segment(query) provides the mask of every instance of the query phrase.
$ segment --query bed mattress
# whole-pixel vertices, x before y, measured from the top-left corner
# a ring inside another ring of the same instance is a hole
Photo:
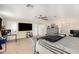
[[[41,54],[53,54],[51,53],[58,54],[79,54],[79,38],[77,37],[73,37],[67,36],[69,37],[65,37],[60,40],[56,42],[50,42],[46,40],[42,39],[38,40],[36,44],[36,51],[40,53]]]

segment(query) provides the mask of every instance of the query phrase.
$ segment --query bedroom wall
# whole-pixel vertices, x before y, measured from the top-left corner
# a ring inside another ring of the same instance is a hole
[[[47,23],[46,22],[45,23],[44,22],[42,23],[40,22],[40,23],[37,23],[37,22],[31,22],[31,21],[22,21],[22,20],[19,20],[19,21],[8,20],[8,21],[4,22],[6,24],[6,27],[7,29],[12,29],[12,33],[15,33],[16,30],[16,33],[17,33],[17,38],[25,38],[26,37],[26,31],[18,31],[18,22],[24,22],[24,23],[27,23],[28,22],[33,24],[33,34],[34,36],[37,36],[37,35],[45,35],[46,34],[46,30],[48,25],[50,25],[50,23],[47,22]],[[79,30],[79,18],[60,18],[60,19],[53,20],[51,24],[55,23],[55,24],[57,24],[59,28],[59,31],[61,33],[69,35],[70,34],[70,31],[71,29],[74,29],[74,30]],[[7,24],[6,24],[7,23]]]
[[[13,34],[17,34],[17,38],[19,39],[20,38],[25,38],[26,36],[26,31],[18,31],[18,23],[22,21],[18,21],[8,20],[6,23],[6,29],[11,29],[11,33]],[[13,39],[11,38],[15,39],[12,37],[8,38],[9,39]]]
[[[26,32],[28,31],[18,31],[18,24],[19,22],[24,23],[32,23],[33,25],[33,29],[32,27],[33,30],[32,31],[34,36],[41,35],[45,35],[46,33],[47,23],[42,21],[43,22],[39,21],[41,22],[34,22],[27,20],[22,20],[18,19],[16,20],[12,20],[15,18],[6,18],[6,22],[5,19],[4,19],[3,23],[6,28],[7,29],[11,29],[12,30],[11,33],[14,34],[16,33],[17,35],[17,39],[24,38],[26,38]],[[16,37],[11,37],[11,36],[7,39],[11,40],[9,39],[14,39]]]
[[[59,32],[62,33],[69,35],[70,33],[71,28],[72,29],[77,30],[79,30],[79,18],[62,18],[52,21],[59,26]]]

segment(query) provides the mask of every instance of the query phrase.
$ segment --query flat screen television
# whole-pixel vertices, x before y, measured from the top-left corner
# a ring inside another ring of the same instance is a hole
[[[18,31],[31,31],[32,29],[32,24],[30,23],[18,23]]]

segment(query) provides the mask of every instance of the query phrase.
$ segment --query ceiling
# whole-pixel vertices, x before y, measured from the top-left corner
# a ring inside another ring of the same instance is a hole
[[[49,21],[52,20],[60,18],[64,18],[62,17],[66,18],[71,17],[79,17],[79,5],[75,4],[31,4],[35,7],[31,8],[33,7],[26,7],[27,4],[0,4],[0,15],[7,17],[9,17],[21,19],[25,19],[26,21],[26,19],[31,20],[35,20],[35,22],[37,18],[35,18],[35,16],[39,16],[41,14],[48,17]]]

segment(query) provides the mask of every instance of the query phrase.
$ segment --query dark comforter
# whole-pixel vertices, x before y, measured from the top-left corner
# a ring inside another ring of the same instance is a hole
[[[55,36],[44,36],[37,39],[39,40],[40,39],[44,39],[51,42],[56,42],[63,38],[63,37],[57,35]]]

